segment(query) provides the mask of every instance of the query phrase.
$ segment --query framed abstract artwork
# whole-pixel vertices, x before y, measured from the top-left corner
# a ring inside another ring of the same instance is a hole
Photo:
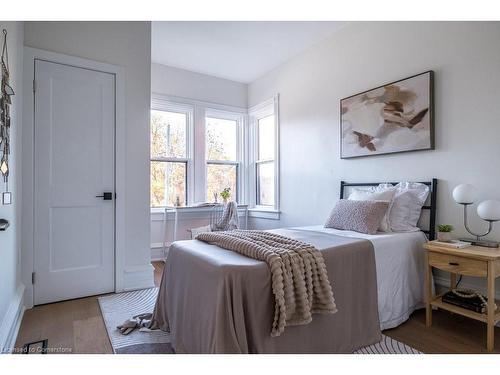
[[[396,81],[340,100],[340,131],[341,151],[339,156],[343,159],[375,155],[434,149],[433,70]]]

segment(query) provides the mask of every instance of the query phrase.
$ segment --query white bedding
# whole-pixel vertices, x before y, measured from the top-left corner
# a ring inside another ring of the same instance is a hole
[[[363,238],[371,241],[373,245],[375,254],[377,278],[378,302],[379,317],[382,330],[396,327],[406,321],[413,311],[424,306],[424,254],[422,246],[427,240],[423,232],[387,233],[379,233],[371,235],[356,232],[327,228],[320,225],[316,226],[299,227],[302,230],[308,230],[350,237]]]

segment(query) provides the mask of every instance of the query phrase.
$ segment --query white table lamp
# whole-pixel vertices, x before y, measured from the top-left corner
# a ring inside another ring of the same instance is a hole
[[[480,238],[489,234],[492,230],[493,222],[500,220],[500,201],[490,200],[483,201],[478,205],[477,210],[478,215],[484,220],[488,222],[488,231],[482,234],[478,234],[471,231],[468,226],[467,213],[467,206],[473,203],[477,197],[477,191],[475,187],[469,184],[461,184],[454,188],[452,194],[455,201],[464,206],[464,225],[467,231],[472,235],[476,236],[476,239],[462,239],[460,240],[470,242],[474,245],[488,247],[498,247],[500,243],[496,242],[484,240]]]
[[[480,217],[484,220],[489,221],[499,221],[500,219],[500,203],[499,201],[491,200],[487,200],[480,203],[477,208],[477,212]]]
[[[467,184],[462,184],[455,187],[452,193],[454,199],[457,203],[462,204],[472,204],[477,198],[477,190],[473,185]]]

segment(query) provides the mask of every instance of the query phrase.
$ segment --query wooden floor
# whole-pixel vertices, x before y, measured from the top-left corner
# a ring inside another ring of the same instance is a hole
[[[486,324],[481,322],[463,317],[457,314],[453,314],[443,310],[433,310],[433,324],[429,329],[425,325],[425,309],[421,309],[413,313],[408,321],[396,328],[384,331],[384,334],[413,347],[427,354],[463,354],[488,353],[486,349]],[[500,327],[495,328],[495,349],[494,353],[500,353]]]
[[[85,298],[37,306],[25,311],[16,343],[16,348],[22,348],[24,344],[45,339],[48,339],[48,347],[57,349],[61,353],[101,353],[105,354],[113,352],[111,344],[109,340],[96,296]],[[155,270],[154,275],[156,286],[160,284],[163,262],[153,262]]]
[[[47,339],[49,348],[62,348],[61,352],[80,353],[112,353],[112,348],[108,338],[96,296],[80,299],[38,306],[25,312],[21,325],[16,345],[20,349],[25,343]],[[408,321],[395,329],[384,331],[384,334],[409,345],[425,353],[486,353],[486,325],[480,322],[469,319],[440,310],[433,313],[433,327],[425,328],[425,310],[419,310],[414,313]],[[155,273],[155,284],[159,285],[163,268],[163,263],[154,261]],[[500,353],[500,328],[495,328],[496,353]]]

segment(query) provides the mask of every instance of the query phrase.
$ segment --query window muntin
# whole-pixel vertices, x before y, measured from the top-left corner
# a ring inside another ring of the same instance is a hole
[[[150,206],[154,208],[160,207],[185,206],[188,201],[188,186],[189,152],[189,127],[192,120],[192,113],[189,108],[177,106],[171,103],[164,103],[151,110],[150,138],[151,148],[150,183]]]
[[[218,160],[233,161],[237,161],[237,147],[238,143],[237,134],[237,120],[225,119],[210,117],[206,117],[206,132],[205,130],[207,160],[213,161]]]
[[[151,157],[185,158],[187,153],[187,131],[188,117],[186,113],[167,111],[151,110]]]
[[[214,193],[217,193],[219,203],[221,199],[219,195],[224,188],[231,188],[231,200],[238,200],[239,162],[239,122],[235,115],[230,113],[225,113],[226,117],[221,117],[207,115],[205,119],[205,138],[206,160],[206,200],[212,203],[215,199]]]
[[[257,120],[258,134],[258,160],[274,159],[275,149],[275,130],[274,115],[270,115]]]
[[[248,170],[245,166],[248,161],[248,154],[246,150],[247,134],[247,115],[238,108],[227,107],[216,104],[212,106],[207,103],[168,97],[163,95],[153,94],[151,116],[152,121],[151,138],[151,202],[152,212],[156,212],[155,208],[175,205],[178,196],[180,205],[206,201],[213,202],[213,192],[219,193],[226,187],[231,188],[231,198],[243,204],[247,196]],[[207,122],[209,135],[218,142],[214,145],[207,141]],[[212,189],[207,189],[209,183]],[[222,201],[219,194],[218,201]],[[184,133],[181,129],[186,129]]]
[[[258,205],[265,206],[275,206],[275,165],[274,161],[266,161],[257,163],[257,199]]]
[[[273,111],[269,110],[255,117],[256,150],[255,171],[255,176],[256,206],[264,206],[267,208],[275,208],[276,206],[276,132],[276,123]]]
[[[182,206],[186,205],[187,199],[187,162],[153,161],[151,163],[151,207],[163,207]]]
[[[236,199],[238,191],[237,187],[238,183],[238,164],[229,164],[207,163],[207,194],[206,199],[209,203],[214,201],[214,194],[216,193],[218,197],[218,202],[221,202],[220,193],[224,188],[229,187],[231,192],[231,199]]]

